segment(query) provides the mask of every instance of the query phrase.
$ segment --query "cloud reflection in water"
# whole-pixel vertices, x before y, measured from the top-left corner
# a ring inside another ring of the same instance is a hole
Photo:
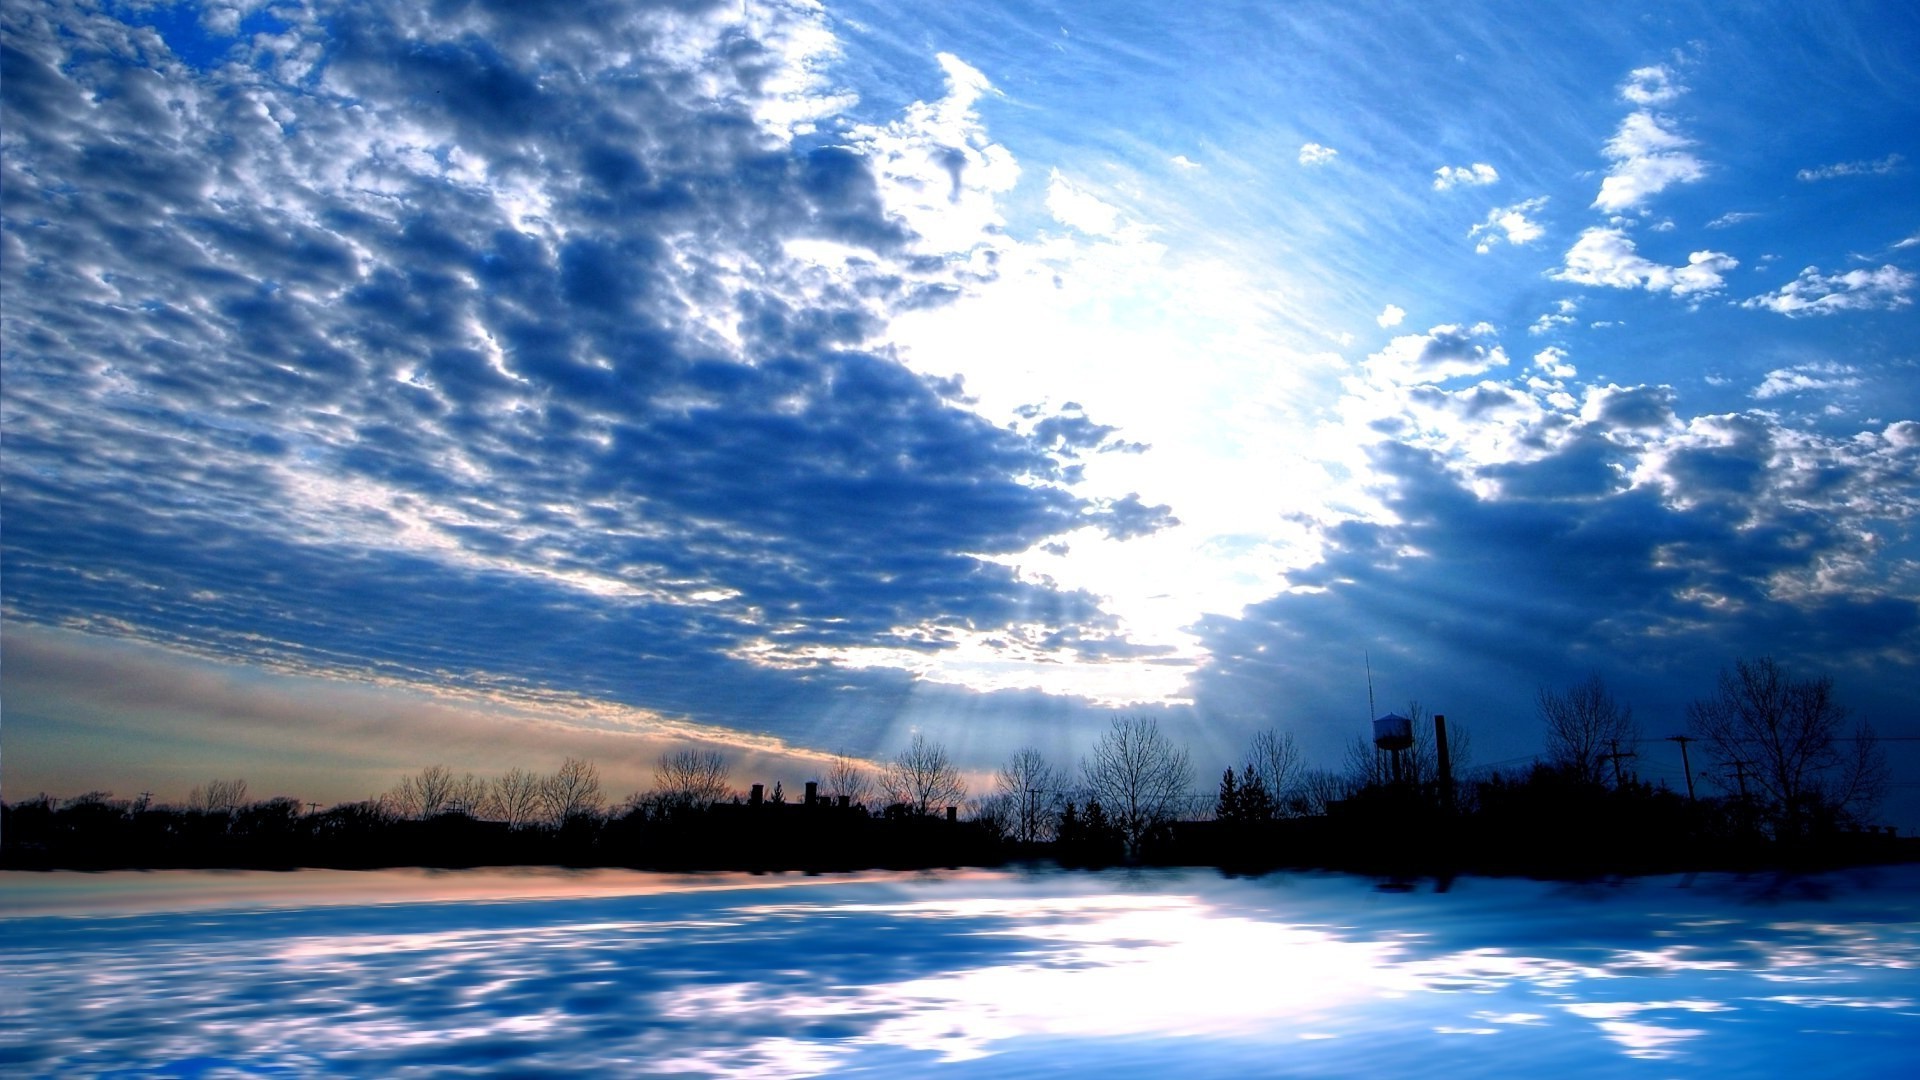
[[[633,895],[609,895],[605,880],[584,896],[432,902],[0,918],[0,952],[11,1003],[0,1007],[0,1071],[10,1075],[292,1075],[638,1074],[775,1077],[920,1069],[955,1075],[1083,1074],[1204,1076],[1413,1072],[1768,1075],[1803,1067],[1827,1075],[1898,1075],[1911,1055],[1920,986],[1920,871],[1828,880],[1818,895],[1775,893],[1766,881],[1652,879],[1604,890],[1515,881],[1463,880],[1447,893],[1381,894],[1363,880],[1327,874],[1236,880],[1201,872],[730,879],[731,888],[670,887],[636,876]]]

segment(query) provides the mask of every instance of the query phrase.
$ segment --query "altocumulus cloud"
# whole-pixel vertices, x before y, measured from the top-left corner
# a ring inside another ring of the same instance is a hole
[[[890,314],[950,297],[959,271],[883,208],[871,160],[815,129],[846,97],[819,74],[833,47],[807,5],[763,9],[748,27],[725,5],[467,5],[428,20],[412,4],[371,2],[155,28],[80,6],[10,7],[5,17],[6,561],[9,618],[192,645],[216,655],[480,686],[542,687],[563,670],[570,689],[672,709],[696,709],[713,679],[732,687],[718,720],[745,721],[794,698],[843,644],[938,651],[959,631],[1000,630],[1100,654],[1112,624],[1091,595],[1025,579],[994,559],[1091,523],[1118,538],[1171,524],[1169,508],[1078,497],[1058,449],[1088,435],[1056,426],[1037,437],[994,426],[960,406],[960,386],[910,373],[882,344]],[[897,682],[887,673],[837,671],[830,684]],[[827,265],[797,255],[810,243],[854,255]]]

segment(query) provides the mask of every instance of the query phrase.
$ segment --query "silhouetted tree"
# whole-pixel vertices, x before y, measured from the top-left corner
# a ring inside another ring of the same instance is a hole
[[[885,768],[880,781],[882,788],[890,802],[905,805],[912,814],[922,815],[938,812],[947,806],[959,804],[965,794],[965,786],[941,745],[927,740],[923,734],[915,734],[909,746]]]
[[[1295,794],[1290,798],[1288,809],[1291,814],[1321,816],[1327,813],[1328,804],[1348,797],[1350,793],[1347,779],[1339,773],[1325,769],[1307,769],[1302,771]]]
[[[845,796],[852,805],[863,805],[874,792],[873,774],[866,762],[843,751],[835,755],[823,779],[822,793],[832,799]]]
[[[191,790],[188,799],[188,809],[202,813],[224,815],[230,818],[247,802],[247,782],[243,779],[209,781],[204,787],[196,787]]]
[[[1641,734],[1633,721],[1631,708],[1617,701],[1598,673],[1593,673],[1585,680],[1557,693],[1541,687],[1536,695],[1537,710],[1545,726],[1547,761],[1581,782],[1605,785],[1616,775],[1612,755],[1633,753]]]
[[[419,773],[405,777],[392,789],[382,797],[396,816],[424,821],[456,809],[471,814],[478,810],[486,795],[486,785],[471,773],[456,776],[447,766],[436,764],[422,769]]]
[[[511,829],[520,829],[534,823],[539,816],[542,804],[542,779],[531,771],[520,767],[514,767],[492,781],[483,805],[485,815],[504,823]]]
[[[1283,812],[1300,778],[1302,768],[1300,751],[1292,733],[1269,729],[1255,733],[1249,748],[1247,772],[1255,774],[1276,810]]]
[[[597,767],[581,759],[567,757],[557,771],[542,782],[542,805],[549,819],[558,825],[564,825],[574,818],[596,815],[604,804]]]
[[[1887,764],[1870,725],[1862,721],[1848,734],[1843,733],[1848,711],[1835,700],[1831,676],[1796,678],[1769,655],[1755,660],[1738,660],[1732,669],[1722,669],[1714,695],[1691,703],[1688,722],[1724,774],[1743,779],[1756,796],[1779,838],[1801,837],[1815,823],[1836,817],[1857,820],[1870,813],[1886,784]]]
[[[659,807],[670,812],[703,810],[715,803],[724,801],[729,794],[730,766],[719,751],[683,749],[660,756],[655,768],[653,798]]]
[[[1011,818],[1007,833],[1018,842],[1031,844],[1045,840],[1053,834],[1062,784],[1056,768],[1034,747],[1023,747],[1015,752],[997,772],[995,779],[997,793],[1004,799]]]
[[[1233,769],[1229,767],[1223,775],[1216,804],[1215,815],[1217,820],[1236,823],[1250,823],[1270,821],[1277,816],[1277,807],[1256,765],[1249,762],[1237,777]]]
[[[1098,802],[1124,837],[1130,851],[1138,855],[1140,843],[1149,832],[1179,817],[1191,784],[1191,767],[1186,749],[1174,745],[1161,733],[1155,720],[1143,717],[1117,717],[1096,743],[1091,755],[1081,764],[1090,803]]]
[[[996,792],[990,795],[970,801],[965,814],[966,820],[980,829],[997,842],[1018,838],[1016,834],[1016,799],[1004,793]]]

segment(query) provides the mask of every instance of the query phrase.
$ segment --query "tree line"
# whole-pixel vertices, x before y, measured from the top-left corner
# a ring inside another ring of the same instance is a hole
[[[1682,749],[1700,748],[1700,781],[1719,793],[1700,798],[1690,769],[1686,794],[1639,780],[1634,766],[1643,737],[1632,711],[1597,675],[1563,689],[1540,688],[1535,701],[1546,753],[1522,773],[1470,770],[1467,731],[1454,725],[1448,776],[1417,701],[1406,707],[1416,737],[1397,763],[1361,735],[1348,746],[1343,770],[1309,768],[1291,731],[1260,730],[1210,789],[1198,788],[1190,754],[1149,717],[1117,716],[1074,767],[1062,766],[1031,746],[1014,750],[975,794],[942,745],[922,733],[881,763],[837,753],[792,797],[781,783],[741,790],[724,753],[678,749],[657,759],[651,788],[611,803],[593,763],[570,756],[549,774],[516,767],[491,778],[428,765],[372,799],[321,809],[286,797],[251,801],[245,780],[214,780],[194,788],[181,807],[91,792],[58,802],[45,796],[3,805],[6,864],[182,865],[306,860],[332,865],[483,862],[718,863],[776,864],[800,851],[825,863],[913,864],[1048,855],[1067,861],[1337,862],[1408,851],[1450,850],[1514,863],[1650,852],[1804,844],[1864,826],[1888,779],[1885,759],[1868,724],[1850,725],[1828,676],[1798,677],[1770,657],[1735,662],[1690,709]]]

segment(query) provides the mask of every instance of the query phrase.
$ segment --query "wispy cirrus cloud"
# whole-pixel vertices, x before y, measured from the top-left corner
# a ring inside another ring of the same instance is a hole
[[[1905,159],[1896,152],[1879,159],[1842,162],[1800,169],[1795,177],[1802,182],[1814,182],[1858,176],[1887,175],[1897,170]]]
[[[1743,307],[1764,309],[1792,317],[1826,315],[1849,311],[1891,310],[1908,306],[1912,301],[1909,294],[1916,284],[1916,275],[1890,264],[1875,269],[1860,269],[1825,276],[1814,266],[1806,267],[1796,279],[1774,292],[1750,298],[1742,302]]]

